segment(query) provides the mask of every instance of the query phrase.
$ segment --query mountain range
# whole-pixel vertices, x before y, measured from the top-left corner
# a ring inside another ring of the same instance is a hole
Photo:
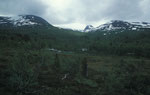
[[[39,26],[46,27],[53,26],[47,22],[47,21],[40,17],[33,15],[19,15],[17,16],[5,17],[1,16],[0,19],[0,28],[16,27],[23,27],[25,26],[30,27],[34,27]],[[102,31],[120,30],[135,30],[146,29],[150,29],[150,23],[146,22],[129,22],[121,20],[113,20],[111,21],[106,23],[98,26],[99,27],[94,27],[91,25],[87,25],[83,31],[84,32],[90,32],[99,30]],[[58,28],[61,29],[63,28]]]
[[[150,29],[150,23],[146,22],[130,22],[119,20],[113,20],[109,22],[108,22],[97,27],[93,27],[92,25],[87,25],[83,31],[84,32],[88,32],[100,30],[106,31],[117,30],[133,30],[146,29],[144,28],[149,29]]]

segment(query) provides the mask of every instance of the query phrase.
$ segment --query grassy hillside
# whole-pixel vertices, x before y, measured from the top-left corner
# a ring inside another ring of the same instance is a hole
[[[129,55],[138,56],[150,57],[149,53],[150,51],[150,30],[146,30],[134,31],[130,30],[126,31],[119,30],[117,31],[100,31],[92,32],[85,34],[87,35],[85,39],[87,39],[88,40],[90,44],[89,45],[89,50],[90,50],[96,53],[108,54],[119,55]]]

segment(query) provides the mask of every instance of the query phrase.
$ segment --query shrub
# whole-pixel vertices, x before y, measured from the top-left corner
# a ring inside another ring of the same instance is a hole
[[[35,72],[33,66],[31,66],[26,55],[16,55],[10,64],[8,68],[8,71],[10,75],[8,78],[8,85],[9,89],[10,89],[15,92],[25,93],[33,90],[33,89],[37,84],[37,78],[38,74],[36,73]]]

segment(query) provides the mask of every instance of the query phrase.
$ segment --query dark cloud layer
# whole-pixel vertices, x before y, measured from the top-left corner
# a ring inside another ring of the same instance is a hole
[[[141,6],[142,2],[146,1],[148,0],[82,0],[82,2],[84,6],[87,10],[84,14],[89,14],[85,16],[85,20],[87,21],[91,20],[89,21],[95,21],[103,19],[103,18],[108,19],[112,19],[129,20],[133,20],[131,19],[136,20],[136,19],[138,20],[142,20],[142,16],[144,15],[143,12],[143,7]],[[145,6],[145,3],[143,3],[146,8],[148,6]]]
[[[0,15],[10,15],[27,14],[31,14],[41,16],[48,20],[50,23],[59,25],[60,24],[67,24],[78,23],[87,24],[91,23],[92,24],[96,22],[98,22],[105,19],[106,20],[113,20],[117,19],[121,20],[138,21],[146,21],[150,22],[150,15],[149,10],[150,8],[149,3],[150,5],[150,0],[1,0],[0,3]]]
[[[11,15],[26,14],[33,14],[38,15],[45,14],[47,6],[39,0],[1,0],[0,3],[0,14],[5,15]]]

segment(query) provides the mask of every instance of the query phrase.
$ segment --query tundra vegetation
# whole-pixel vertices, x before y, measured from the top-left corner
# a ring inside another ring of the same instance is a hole
[[[0,94],[3,95],[150,95],[150,34],[149,30],[142,30],[138,31],[132,30],[124,30],[123,32],[119,32],[122,30],[110,31],[98,31],[86,33],[76,31],[54,28],[56,27],[51,27],[47,28],[43,27],[36,28],[30,27],[23,27],[19,28],[14,28],[0,29]]]

